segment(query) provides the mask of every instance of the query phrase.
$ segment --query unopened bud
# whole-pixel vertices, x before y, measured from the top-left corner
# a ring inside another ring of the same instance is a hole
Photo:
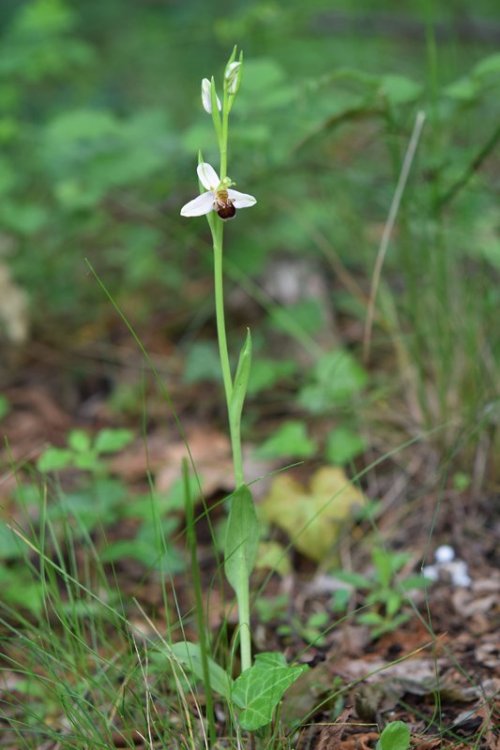
[[[228,64],[226,68],[225,75],[225,84],[227,88],[228,93],[232,95],[236,94],[239,88],[241,76],[241,61],[235,61]]]
[[[201,85],[201,95],[202,103],[203,107],[208,114],[212,113],[211,83],[209,79],[203,78]],[[218,111],[222,110],[221,109],[221,103],[217,95],[216,97]]]

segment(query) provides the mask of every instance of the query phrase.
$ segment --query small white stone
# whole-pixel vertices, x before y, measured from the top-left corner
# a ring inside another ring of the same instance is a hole
[[[455,557],[455,552],[453,548],[449,545],[442,545],[436,549],[435,554],[435,561],[439,564],[445,564],[451,562]]]
[[[462,576],[455,576],[453,579],[453,585],[457,587],[463,587],[467,588],[471,585],[472,581],[472,580],[469,575],[464,575]]]
[[[433,565],[428,565],[430,566],[426,566],[422,569],[422,573],[424,577],[432,581],[437,581],[439,577],[439,573],[437,567]]]
[[[458,560],[448,564],[447,569],[450,575],[452,585],[458,587],[468,587],[472,582],[468,572],[467,564],[464,561]]]

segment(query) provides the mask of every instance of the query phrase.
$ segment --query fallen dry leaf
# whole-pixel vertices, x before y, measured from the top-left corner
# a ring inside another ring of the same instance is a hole
[[[379,738],[379,732],[366,732],[368,733],[357,734],[342,741],[338,748],[344,750],[373,750],[377,741]]]
[[[138,481],[150,474],[156,475],[156,488],[159,493],[168,492],[172,486],[181,476],[181,467],[183,458],[187,459],[192,473],[191,457],[201,482],[203,493],[207,497],[217,492],[231,492],[234,488],[233,469],[229,439],[225,434],[205,426],[187,430],[185,442],[177,437],[173,441],[171,435],[163,432],[148,435],[146,447],[143,439],[138,440],[109,461],[110,470],[130,482]],[[245,475],[252,483],[252,494],[256,500],[266,491],[269,482],[266,478],[256,482],[252,481],[268,474],[273,467],[273,462],[254,459],[252,446],[245,446],[243,454]]]
[[[363,506],[366,501],[361,491],[350,482],[342,468],[335,467],[322,467],[312,476],[309,488],[306,488],[287,474],[281,474],[274,479],[269,492],[261,505],[265,519],[286,531],[295,547],[306,556],[319,562],[323,560],[332,552],[342,527],[355,508]]]
[[[292,570],[289,554],[285,547],[278,542],[274,541],[262,541],[259,545],[258,553],[255,568],[258,570],[271,570],[283,577],[291,574]]]
[[[156,487],[159,492],[168,491],[175,480],[180,477],[182,461],[185,457],[190,463],[190,453],[197,472],[201,478],[204,494],[210,495],[217,490],[232,491],[232,464],[229,439],[222,433],[208,429],[198,429],[187,435],[187,442],[189,446],[189,453],[184,441],[172,442],[166,446],[164,457],[164,464],[157,474],[156,479]]]
[[[323,726],[318,739],[317,750],[334,750],[340,747],[340,742],[351,713],[351,708],[346,708],[339,716],[335,722]]]

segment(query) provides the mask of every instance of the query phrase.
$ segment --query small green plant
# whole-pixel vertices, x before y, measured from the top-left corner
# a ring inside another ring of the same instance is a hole
[[[296,615],[291,618],[290,622],[279,626],[277,629],[278,634],[282,636],[295,635],[300,637],[306,644],[316,646],[324,646],[326,643],[325,633],[329,628],[331,621],[331,617],[327,610],[312,613],[307,618],[304,624]]]
[[[80,473],[77,481],[69,488],[58,487],[59,503],[50,506],[48,513],[51,521],[64,525],[68,516],[75,518],[78,526],[82,532],[89,532],[98,526],[104,527],[118,519],[124,506],[123,499],[126,493],[126,489],[122,481],[111,474],[108,457],[124,448],[133,438],[133,434],[130,430],[114,429],[103,429],[93,439],[85,430],[75,429],[68,434],[66,447],[49,446],[40,456],[37,462],[37,469],[45,476],[67,470],[71,470]]]
[[[239,209],[255,206],[256,199],[251,195],[234,190],[232,180],[228,175],[228,148],[229,116],[240,86],[243,66],[243,56],[235,47],[225,67],[222,102],[219,98],[214,79],[203,79],[201,87],[202,106],[211,115],[219,151],[219,173],[198,154],[197,173],[202,193],[181,208],[181,215],[188,217],[206,216],[212,237],[216,320],[220,362],[227,408],[233,462],[235,490],[228,499],[229,511],[224,548],[224,568],[226,577],[235,592],[238,608],[241,673],[235,681],[208,657],[204,640],[200,632],[200,643],[180,642],[174,646],[175,656],[205,683],[206,690],[211,687],[231,701],[239,710],[238,723],[243,729],[254,730],[265,726],[271,722],[276,707],[286,690],[305,670],[307,666],[289,666],[281,654],[273,653],[259,654],[252,664],[250,612],[250,576],[256,562],[260,533],[252,494],[244,476],[241,437],[241,417],[249,381],[252,351],[252,342],[249,329],[241,350],[236,371],[232,373],[227,341],[223,289],[223,246],[225,221],[234,217]],[[213,737],[213,720],[209,714],[208,719]],[[199,622],[199,629],[203,630],[203,623]],[[191,504],[186,496],[186,507]]]
[[[87,432],[78,429],[70,431],[67,441],[67,446],[63,448],[49,446],[38,459],[37,468],[44,473],[59,471],[66,468],[72,468],[87,471],[95,476],[99,476],[107,473],[107,464],[104,456],[118,452],[128,445],[133,440],[134,434],[130,430],[120,429],[106,429],[100,430],[93,441]]]
[[[408,727],[404,722],[398,721],[388,723],[381,734],[376,746],[376,750],[407,750],[410,745],[410,731]]]
[[[111,475],[108,458],[126,447],[135,438],[131,430],[104,428],[92,439],[87,432],[77,429],[69,433],[66,446],[62,448],[50,446],[40,456],[37,465],[38,470],[44,474],[70,469],[83,473],[84,481],[71,490],[60,490],[60,502],[48,510],[50,521],[64,523],[68,515],[75,517],[81,531],[89,532],[98,526],[105,527],[124,517],[139,520],[135,535],[131,538],[106,542],[101,554],[101,562],[114,562],[125,557],[135,559],[150,569],[160,569],[164,572],[174,573],[183,570],[185,566],[183,558],[179,550],[167,543],[178,529],[180,517],[171,513],[183,508],[183,484],[181,480],[175,483],[167,493],[150,492],[125,503],[124,499],[129,492],[120,479]]]
[[[408,553],[393,552],[376,546],[372,552],[373,573],[369,577],[357,573],[341,571],[335,574],[337,578],[351,585],[356,590],[363,594],[362,604],[369,610],[360,612],[357,616],[357,622],[369,626],[373,638],[375,639],[386,633],[394,631],[411,616],[403,610],[408,598],[407,593],[412,590],[423,588],[429,583],[423,575],[412,575],[401,579],[397,576],[411,557]],[[334,607],[339,602],[335,598]]]

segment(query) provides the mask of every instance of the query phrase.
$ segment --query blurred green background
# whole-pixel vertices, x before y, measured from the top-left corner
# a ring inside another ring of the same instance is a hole
[[[273,360],[268,344],[275,330],[287,330],[317,360],[311,344],[320,325],[324,302],[313,296],[288,306],[292,325],[261,292],[271,258],[310,259],[328,280],[328,300],[338,325],[337,344],[359,359],[367,296],[378,246],[417,111],[423,110],[427,117],[383,273],[372,359],[373,400],[398,392],[417,406],[411,418],[428,427],[465,416],[468,425],[490,419],[498,367],[497,311],[500,252],[498,204],[500,83],[500,8],[495,0],[439,3],[428,0],[368,2],[183,2],[115,0],[3,0],[0,9],[0,265],[27,302],[29,329],[26,339],[63,351],[124,337],[116,314],[85,262],[86,258],[154,354],[180,342],[212,347],[211,255],[205,221],[181,219],[179,209],[196,191],[195,166],[199,147],[208,161],[217,160],[211,122],[201,108],[200,78],[220,75],[234,43],[244,50],[246,68],[231,127],[229,173],[240,189],[258,196],[257,209],[240,213],[227,230],[228,291],[240,284],[263,311],[254,317],[235,311],[234,328],[239,340],[242,325],[253,323],[258,356]],[[12,327],[12,306],[6,290],[2,310],[3,341],[24,336]],[[194,358],[194,379],[213,376],[213,361],[202,347]],[[275,359],[269,378],[262,371],[254,392],[284,376]]]

